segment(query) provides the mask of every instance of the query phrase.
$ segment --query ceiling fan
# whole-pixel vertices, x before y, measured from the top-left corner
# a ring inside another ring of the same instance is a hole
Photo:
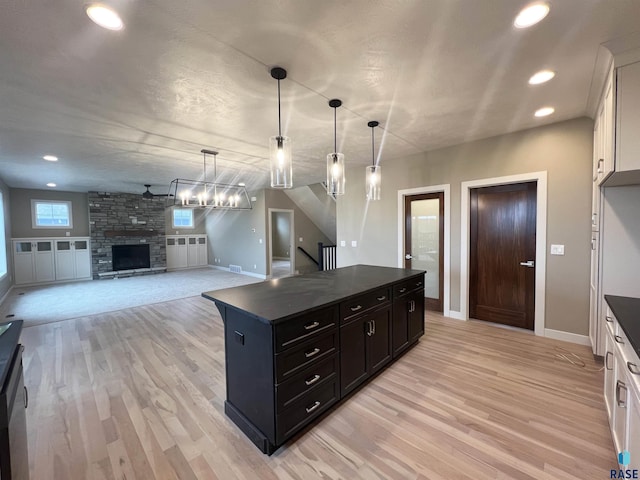
[[[144,199],[145,199],[149,200],[154,198],[155,197],[166,197],[169,195],[167,194],[155,194],[153,193],[148,189],[152,186],[149,184],[144,184],[145,188],[146,186],[146,191],[142,193],[143,200]]]

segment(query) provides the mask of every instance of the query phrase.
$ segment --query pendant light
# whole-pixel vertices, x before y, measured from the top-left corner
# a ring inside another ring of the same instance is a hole
[[[370,121],[367,125],[371,128],[372,134],[372,165],[366,167],[366,196],[368,200],[380,200],[381,186],[381,166],[376,165],[375,156],[374,128],[379,125],[379,121]]]
[[[333,99],[329,101],[329,106],[334,109],[334,152],[327,155],[327,178],[326,182],[327,186],[327,194],[332,195],[343,195],[345,192],[345,173],[344,154],[337,152],[337,121],[336,116],[337,108],[342,105],[341,99]]]
[[[286,70],[280,67],[275,67],[271,69],[271,76],[278,81],[278,135],[269,138],[271,185],[272,188],[292,188],[292,162],[291,139],[282,135],[281,126],[281,110],[280,87],[280,80],[285,79],[287,74]]]

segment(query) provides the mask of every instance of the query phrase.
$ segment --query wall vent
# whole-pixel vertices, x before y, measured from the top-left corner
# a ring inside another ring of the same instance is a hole
[[[242,271],[242,270],[241,266],[237,265],[234,265],[230,264],[229,267],[229,271],[232,272],[237,273],[241,273]]]

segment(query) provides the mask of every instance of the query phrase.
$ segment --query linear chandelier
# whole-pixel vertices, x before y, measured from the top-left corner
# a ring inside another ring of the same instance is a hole
[[[203,180],[176,179],[171,182],[167,199],[167,206],[205,208],[243,210],[252,210],[252,204],[244,184],[226,184],[217,182],[217,167],[216,158],[219,152],[202,148],[203,160]],[[207,155],[214,155],[214,175],[213,182],[207,181]]]

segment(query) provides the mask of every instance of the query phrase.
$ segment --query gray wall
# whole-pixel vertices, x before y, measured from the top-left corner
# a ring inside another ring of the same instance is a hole
[[[640,272],[638,268],[640,264],[640,186],[628,186],[624,187],[608,187],[604,189],[604,205],[603,218],[605,235],[601,237],[602,262],[603,269],[602,276],[603,294],[609,294],[634,297],[640,297]]]
[[[243,211],[223,210],[211,210],[206,217],[205,225],[209,241],[209,247],[208,258],[209,264],[227,267],[231,264],[240,265],[243,271],[259,274],[266,275],[267,265],[266,219],[265,213],[264,190],[254,193],[250,193],[250,197],[257,197],[252,210]]]
[[[397,266],[398,247],[397,190],[443,184],[451,184],[451,275],[450,280],[451,310],[460,311],[460,211],[461,182],[540,171],[548,171],[547,247],[552,243],[565,245],[565,256],[547,256],[546,289],[546,314],[545,327],[583,335],[588,334],[592,149],[593,122],[586,117],[460,145],[387,162],[382,151],[382,201],[367,204],[363,195],[364,173],[360,167],[350,169],[348,175],[350,188],[337,202],[337,241],[346,240],[347,247],[338,247],[338,265],[342,266],[360,263]],[[358,241],[358,247],[350,247],[352,239]]]
[[[11,238],[43,237],[56,237],[65,236],[66,232],[70,232],[70,236],[89,236],[89,225],[88,202],[87,193],[66,192],[62,191],[25,189],[11,188],[10,192],[11,198]],[[72,216],[73,228],[61,229],[46,228],[42,229],[32,229],[31,199],[42,200],[71,201],[72,206]]]
[[[295,269],[300,273],[312,272],[317,270],[317,266],[296,248],[299,246],[303,248],[317,259],[317,254],[318,242],[329,244],[334,244],[309,218],[283,191],[277,190],[265,190],[265,221],[268,222],[268,208],[290,209],[294,211],[294,238],[295,244],[291,246],[295,256]],[[303,238],[302,243],[299,238]]]
[[[11,237],[11,206],[10,189],[0,178],[0,191],[2,191],[4,212],[4,226],[6,246],[7,274],[0,281],[0,298],[1,300],[11,287],[13,283],[13,267],[12,260]]]
[[[206,224],[207,210],[203,208],[194,208],[194,228],[187,228],[177,229],[173,228],[173,208],[177,208],[175,207],[165,209],[165,215],[166,235],[205,234],[206,232]]]
[[[313,255],[317,256],[317,242],[332,243],[302,211],[280,190],[262,190],[249,195],[257,198],[251,211],[214,210],[209,212],[206,218],[206,230],[209,240],[209,264],[227,267],[231,264],[241,266],[243,271],[269,276],[272,272],[268,271],[268,254],[269,250],[268,223],[268,208],[289,209],[294,211],[294,231],[295,245],[291,247],[295,252],[295,268],[301,273],[317,270],[316,266],[294,247],[301,246]],[[298,241],[301,236],[303,241]]]
[[[273,242],[272,249],[272,255],[274,258],[285,259],[290,259],[290,234],[291,228],[289,216],[286,212],[272,212],[272,238]]]

